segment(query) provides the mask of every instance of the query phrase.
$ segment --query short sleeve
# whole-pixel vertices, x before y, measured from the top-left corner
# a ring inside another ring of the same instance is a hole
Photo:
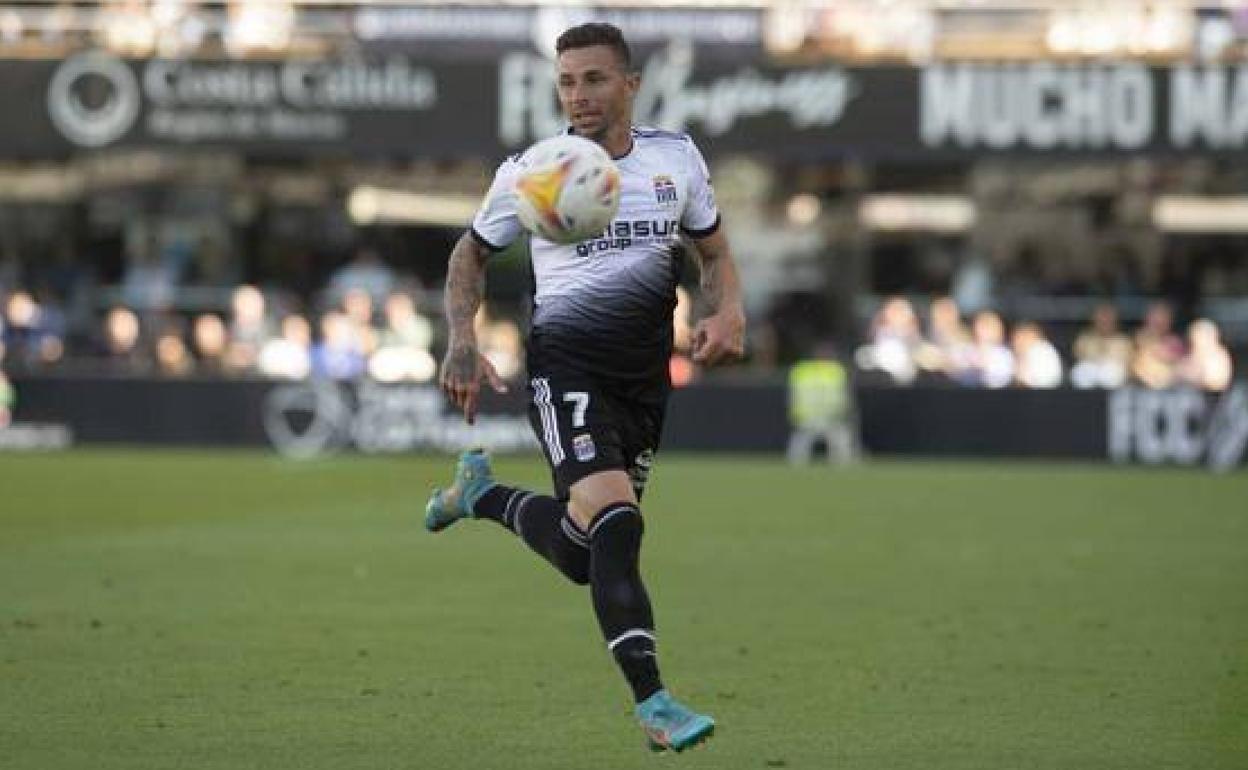
[[[515,157],[506,160],[498,168],[488,194],[474,217],[471,228],[472,235],[485,246],[495,251],[505,248],[518,238],[523,228],[516,215],[514,183],[521,166]]]
[[[686,206],[681,221],[681,228],[688,235],[695,238],[710,236],[718,228],[720,216],[715,201],[708,168],[702,155],[690,139],[686,144],[688,156],[689,187]]]

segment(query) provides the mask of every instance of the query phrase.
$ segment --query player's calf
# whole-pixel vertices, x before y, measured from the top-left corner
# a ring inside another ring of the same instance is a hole
[[[433,532],[441,531],[463,518],[479,518],[491,520],[513,531],[571,581],[579,585],[587,585],[589,581],[589,545],[587,536],[568,518],[566,505],[556,499],[521,489],[504,486],[494,480],[487,455],[480,450],[472,450],[461,454],[452,485],[445,489],[435,489],[426,506],[425,528]]]
[[[566,504],[554,498],[525,490],[498,485],[485,494],[475,506],[476,516],[490,519],[513,531],[533,550],[544,558],[573,583],[586,586],[590,581],[589,576],[590,551],[588,538],[568,516]]]

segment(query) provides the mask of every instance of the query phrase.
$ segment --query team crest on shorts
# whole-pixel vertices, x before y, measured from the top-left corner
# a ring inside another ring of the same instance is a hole
[[[654,450],[648,448],[638,454],[628,472],[630,479],[636,489],[644,488],[647,482],[655,457]]]
[[[573,437],[572,443],[574,454],[577,460],[581,462],[587,462],[593,459],[596,455],[596,448],[591,435],[587,434],[580,434]]]

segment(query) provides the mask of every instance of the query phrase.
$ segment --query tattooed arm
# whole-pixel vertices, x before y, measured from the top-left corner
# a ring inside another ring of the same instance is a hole
[[[479,352],[473,323],[484,296],[486,262],[490,254],[489,250],[475,239],[470,232],[465,232],[454,247],[449,260],[448,274],[444,295],[444,309],[449,328],[448,348],[441,367],[439,383],[449,399],[462,411],[469,424],[474,423],[481,382],[484,378],[497,392],[506,392],[506,387],[488,360]]]
[[[708,236],[693,241],[699,260],[701,272],[701,287],[713,310],[711,315],[698,322],[694,330],[693,357],[696,362],[710,365],[741,357],[744,352],[745,319],[740,283],[729,245],[722,228]]]

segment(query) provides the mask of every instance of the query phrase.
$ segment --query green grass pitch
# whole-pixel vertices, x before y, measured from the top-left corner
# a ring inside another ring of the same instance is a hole
[[[627,693],[599,639],[584,590],[570,586],[508,534],[488,522],[466,522],[434,537],[418,525],[426,490],[449,475],[450,457],[345,458],[293,464],[262,453],[85,451],[66,454],[0,456],[0,767],[12,770],[183,768],[577,768],[849,768],[855,770],[1248,768],[1248,476],[1066,465],[985,463],[877,463],[850,470],[791,469],[775,460],[664,456],[652,478],[643,568],[656,604],[664,673],[674,692],[718,717],[720,729],[710,745],[676,757],[651,757],[631,719]],[[545,489],[548,477],[536,457],[499,460],[500,477]]]

